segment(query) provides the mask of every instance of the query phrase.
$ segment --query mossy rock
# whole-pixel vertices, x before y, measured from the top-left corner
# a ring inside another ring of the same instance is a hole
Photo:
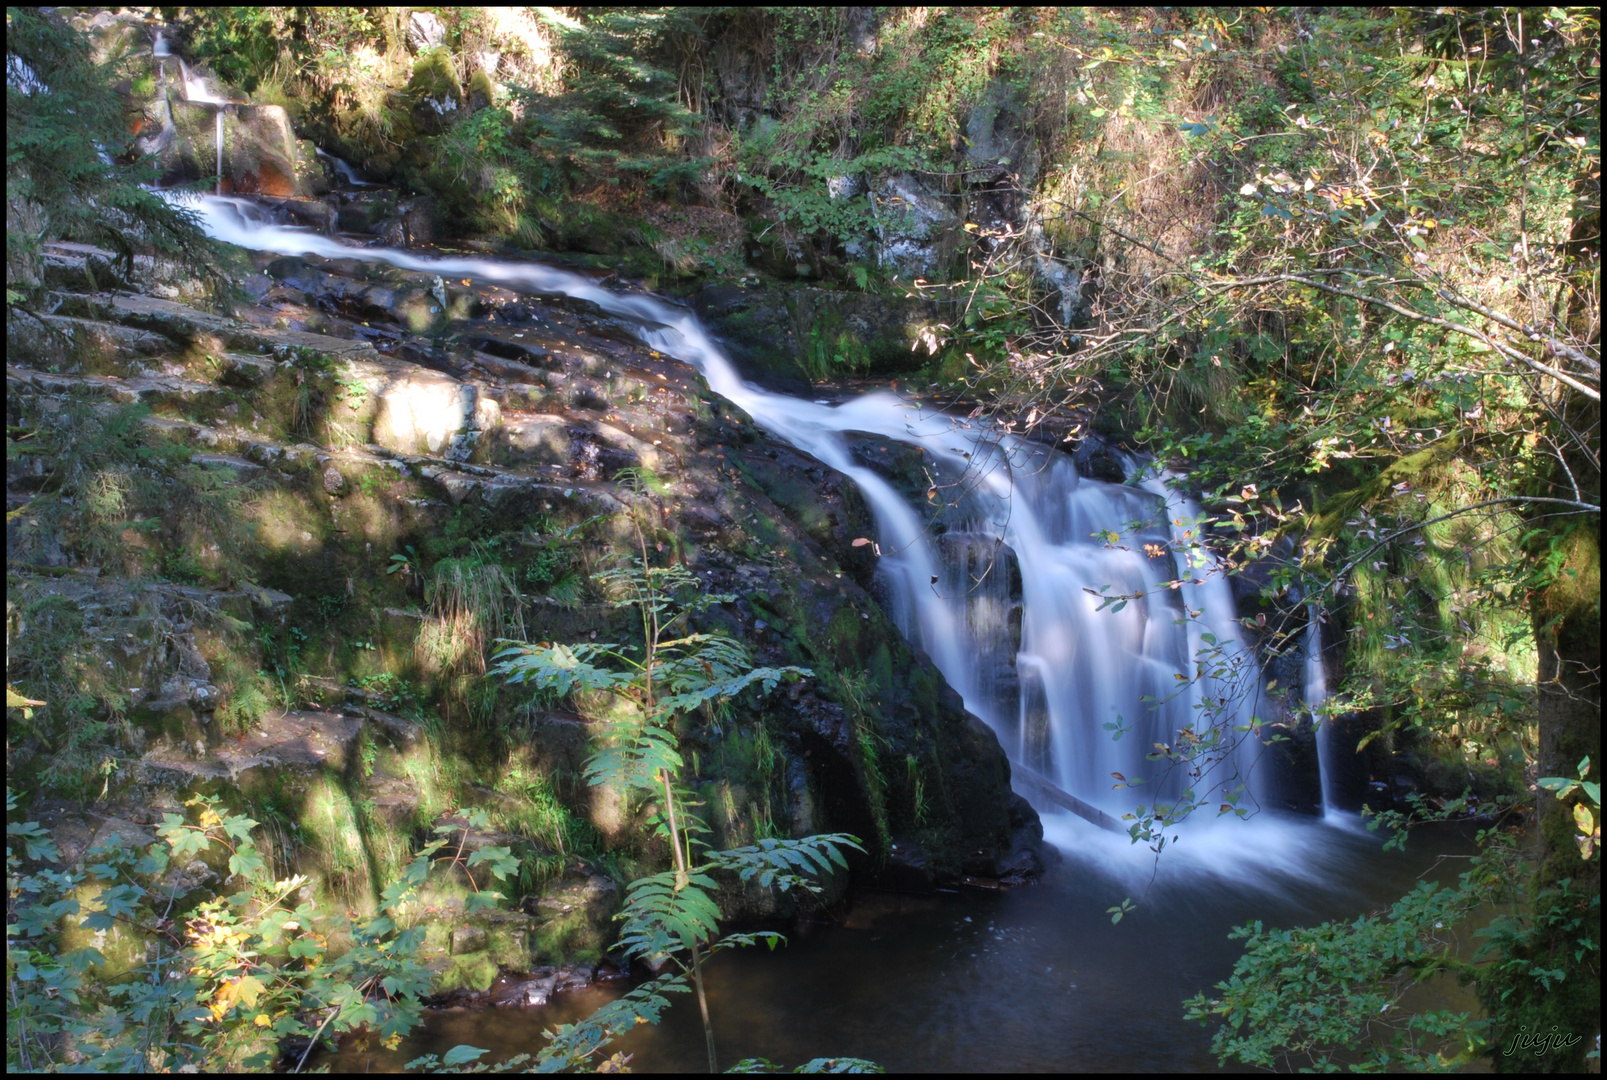
[[[412,75],[403,93],[412,104],[411,116],[418,130],[424,134],[433,134],[445,129],[460,112],[463,105],[463,89],[457,77],[450,52],[442,47],[422,51],[415,61]]]
[[[446,956],[432,964],[440,968],[435,980],[435,990],[439,993],[462,990],[487,991],[501,972],[498,965],[487,953],[477,952],[455,956]]]
[[[60,949],[64,953],[83,948],[95,949],[103,960],[93,966],[94,973],[105,982],[124,979],[134,973],[147,959],[147,947],[155,941],[153,936],[138,929],[132,924],[146,922],[155,917],[148,911],[142,911],[131,921],[120,920],[105,930],[91,930],[83,925],[84,916],[80,914],[63,916]],[[99,906],[99,898],[108,886],[94,882],[87,882],[78,886],[69,896],[79,904],[79,912],[87,912]]]

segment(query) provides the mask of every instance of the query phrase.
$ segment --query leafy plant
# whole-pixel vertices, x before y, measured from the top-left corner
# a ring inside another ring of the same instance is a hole
[[[1600,849],[1600,822],[1601,808],[1599,783],[1588,779],[1590,760],[1587,755],[1577,766],[1577,779],[1550,777],[1538,779],[1537,784],[1541,789],[1551,791],[1558,800],[1565,800],[1577,791],[1583,797],[1574,804],[1573,817],[1578,833],[1575,839],[1582,860],[1590,860]]]
[[[74,1068],[107,1071],[220,1071],[268,1068],[278,1055],[281,1039],[305,1040],[294,1071],[324,1036],[367,1027],[393,1046],[417,1021],[431,976],[416,959],[424,930],[410,925],[415,890],[430,874],[431,858],[447,841],[427,843],[382,895],[377,914],[358,920],[307,899],[305,876],[274,880],[252,839],[258,822],[225,812],[216,796],[196,796],[187,802],[190,815],[165,814],[156,842],[142,849],[115,842],[87,853],[84,871],[49,868],[60,856],[48,833],[33,821],[7,825],[8,1070]],[[132,937],[150,941],[116,981],[96,973],[112,960],[93,944],[69,945],[90,934],[111,942]],[[233,893],[197,900],[193,866],[215,864]],[[16,798],[7,790],[7,813],[17,810]]]
[[[599,574],[596,581],[615,606],[636,609],[642,623],[640,647],[600,643],[565,645],[508,644],[490,671],[510,682],[565,693],[610,694],[627,707],[614,709],[585,768],[590,783],[614,785],[638,796],[659,800],[654,832],[670,846],[672,868],[634,881],[628,888],[620,937],[623,953],[658,966],[668,962],[680,970],[655,979],[577,1024],[559,1026],[536,1059],[539,1065],[584,1067],[612,1038],[639,1022],[654,1022],[669,1003],[666,993],[695,989],[703,1021],[711,1071],[719,1069],[703,978],[704,961],[720,950],[763,942],[773,948],[782,938],[771,932],[719,934],[714,875],[725,871],[764,887],[818,889],[813,877],[846,867],[841,848],[861,850],[856,839],[844,834],[818,835],[796,840],[769,838],[735,849],[711,852],[698,837],[709,830],[690,809],[693,801],[678,779],[684,766],[675,729],[677,718],[735,697],[754,685],[768,691],[781,681],[809,675],[806,669],[754,667],[744,647],[722,634],[696,632],[688,625],[694,615],[732,597],[704,592],[701,583],[682,566],[652,567],[638,528],[642,556],[633,566]]]

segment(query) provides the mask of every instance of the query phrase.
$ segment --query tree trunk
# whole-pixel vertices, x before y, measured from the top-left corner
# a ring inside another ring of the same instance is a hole
[[[1506,959],[1516,961],[1484,986],[1486,1010],[1505,1021],[1505,1029],[1494,1033],[1495,1066],[1502,1072],[1581,1072],[1601,1030],[1600,974],[1600,854],[1588,861],[1580,857],[1573,811],[1579,792],[1562,801],[1544,789],[1537,793],[1539,860],[1531,892],[1533,930]],[[1539,657],[1538,700],[1539,776],[1575,778],[1580,760],[1590,758],[1590,778],[1599,782],[1601,774],[1600,598],[1599,521],[1573,518],[1568,527],[1551,533],[1553,548],[1565,557],[1553,581],[1533,596],[1532,614]],[[1551,1038],[1544,1053],[1513,1048],[1524,1037]]]

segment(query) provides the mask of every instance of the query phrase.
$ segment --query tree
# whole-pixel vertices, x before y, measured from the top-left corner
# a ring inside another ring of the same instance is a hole
[[[1297,556],[1273,569],[1269,592],[1286,632],[1299,626],[1316,596],[1347,639],[1348,678],[1334,709],[1378,709],[1388,730],[1454,731],[1474,718],[1491,732],[1518,734],[1489,656],[1500,655],[1520,614],[1538,662],[1532,710],[1540,776],[1569,776],[1581,760],[1600,763],[1600,255],[1599,20],[1593,9],[1417,12],[1339,9],[1229,25],[1212,11],[1081,58],[1081,86],[1106,112],[1093,68],[1104,63],[1169,72],[1179,89],[1168,101],[1220,103],[1140,116],[1132,92],[1113,111],[1175,127],[1176,155],[1165,171],[1134,179],[1188,193],[1214,220],[1072,184],[1018,193],[1032,218],[1058,230],[1063,258],[1088,268],[1087,324],[1069,325],[1025,270],[1042,257],[1029,233],[983,238],[962,332],[992,344],[973,383],[1019,431],[1102,394],[1161,459],[1184,463],[1216,512],[1216,538],[1242,561],[1266,558],[1289,539]],[[1599,1003],[1599,867],[1574,844],[1576,795],[1539,798],[1539,856],[1529,883],[1534,919],[1482,981],[1488,1007],[1506,1027],[1490,1034],[1497,1047],[1518,1029],[1592,1031]],[[1539,1067],[1577,1067],[1579,1048],[1539,1061]]]
[[[117,53],[97,61],[87,37],[40,8],[7,8],[7,24],[7,262],[8,308],[14,303],[12,286],[27,289],[39,286],[37,258],[40,243],[56,238],[106,246],[119,256],[125,276],[131,275],[136,252],[173,257],[210,282],[219,281],[214,252],[190,207],[171,202],[144,186],[157,178],[148,162],[126,152],[130,128],[125,104],[113,88],[125,58]]]

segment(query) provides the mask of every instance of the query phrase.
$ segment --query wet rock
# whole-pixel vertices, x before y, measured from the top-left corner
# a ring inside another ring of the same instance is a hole
[[[1113,483],[1122,483],[1126,476],[1126,465],[1119,451],[1103,438],[1095,434],[1089,434],[1079,445],[1073,457],[1079,473],[1088,478]]]
[[[490,992],[491,1005],[498,1007],[536,1007],[547,1005],[554,995],[586,989],[594,982],[596,969],[590,965],[581,964],[557,968],[545,967],[532,972],[525,978],[507,977],[498,980]]]
[[[434,199],[422,196],[402,204],[395,215],[380,222],[374,229],[381,243],[388,246],[401,247],[432,243],[437,239],[439,208]]]
[[[1009,855],[1000,859],[996,869],[998,878],[1005,886],[1022,884],[1040,877],[1048,866],[1058,862],[1060,858],[1058,850],[1044,843],[1042,822],[1029,802],[1019,794],[1013,792],[1010,799],[1010,822],[1011,834]]]
[[[504,985],[494,986],[491,992],[491,1003],[498,1007],[538,1007],[546,1005],[556,990],[557,979],[555,973],[510,982]]]
[[[934,892],[937,882],[937,874],[930,865],[925,851],[917,844],[906,841],[893,845],[888,854],[883,872],[877,876],[879,885],[896,891],[921,894]]]
[[[225,154],[223,188],[242,194],[256,194],[279,197],[294,197],[314,193],[308,181],[313,172],[322,177],[322,167],[315,161],[303,161],[286,111],[279,105],[240,105],[225,113]]]

